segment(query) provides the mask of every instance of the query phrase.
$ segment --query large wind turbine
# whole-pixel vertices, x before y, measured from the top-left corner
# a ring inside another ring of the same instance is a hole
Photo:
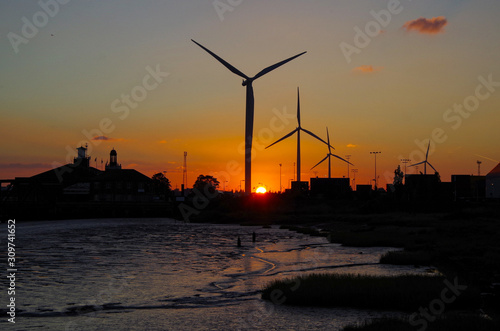
[[[410,165],[410,167],[412,166],[416,166],[422,164],[424,164],[424,174],[426,174],[426,166],[428,165],[436,172],[437,172],[435,168],[428,162],[428,157],[430,145],[430,140],[429,142],[426,154],[425,160],[421,162],[414,164]]]
[[[245,133],[245,191],[248,195],[251,191],[251,155],[253,135],[254,107],[254,98],[252,85],[253,81],[292,60],[302,55],[307,52],[303,52],[287,59],[268,67],[262,70],[253,77],[249,77],[211,51],[195,41],[191,40],[196,44],[206,51],[233,73],[243,78],[242,86],[246,86],[246,110]]]
[[[324,158],[314,166],[311,169],[311,170],[323,162],[328,158],[328,178],[331,178],[331,161],[330,157],[332,156],[337,158],[349,164],[354,166],[353,164],[346,160],[336,155],[331,152],[332,147],[334,149],[330,144],[330,140],[329,135],[328,128],[326,128],[327,132],[327,139],[328,153],[325,158]]]
[[[309,131],[301,127],[300,112],[300,103],[299,88],[297,88],[298,95],[297,102],[297,115],[298,127],[273,143],[266,147],[266,149],[279,142],[291,136],[295,133],[297,133],[297,181],[299,182],[301,181],[301,177],[300,175],[301,171],[300,150],[300,132],[301,130],[315,138],[328,145],[324,140],[320,138],[316,135]]]

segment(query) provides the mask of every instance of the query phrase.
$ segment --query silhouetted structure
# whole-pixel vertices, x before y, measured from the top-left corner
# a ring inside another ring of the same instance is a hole
[[[351,191],[348,178],[310,178],[311,188],[311,195],[321,195],[326,197],[339,198],[349,198]]]
[[[295,133],[297,133],[297,182],[301,182],[301,158],[300,137],[300,132],[302,131],[308,134],[313,137],[329,146],[329,144],[319,137],[308,130],[304,129],[301,125],[300,110],[300,99],[299,88],[297,88],[297,117],[298,127],[292,131],[276,141],[266,147],[266,149],[283,140],[291,136]],[[296,191],[292,186],[292,190]],[[302,183],[301,186],[302,191]]]
[[[431,175],[420,174],[418,175],[407,175],[405,181],[406,181],[405,188],[408,199],[412,201],[429,201],[436,200],[441,195],[440,190],[440,180],[439,175],[435,174]]]
[[[291,191],[294,193],[302,193],[300,194],[307,193],[309,190],[309,183],[306,181],[292,181],[291,184]]]
[[[417,166],[421,164],[424,164],[424,175],[428,175],[426,173],[427,165],[429,165],[436,173],[437,171],[428,161],[428,157],[430,146],[431,141],[429,141],[428,147],[426,153],[425,160],[421,162],[420,162],[410,165],[410,167],[415,166]]]
[[[122,169],[117,158],[117,152],[113,149],[110,153],[110,159],[103,171],[90,166],[90,158],[87,154],[87,147],[82,146],[77,149],[78,153],[72,164],[67,164],[31,177],[18,177],[14,179],[12,191],[6,201],[6,208],[20,216],[25,216],[29,218],[46,217],[83,217],[90,216],[94,217],[127,215],[131,214],[142,215],[144,211],[144,203],[152,203],[154,198],[151,188],[152,179],[133,169]],[[155,210],[150,205],[147,210]]]
[[[117,153],[114,148],[111,150],[110,155],[109,163],[107,163],[105,167],[106,171],[109,170],[120,170],[121,168],[121,164],[118,164],[117,157]]]
[[[456,200],[463,199],[481,199],[485,197],[485,176],[458,175],[453,175],[451,176],[453,191]]]
[[[493,198],[500,199],[500,163],[488,173],[485,178],[486,192],[486,197],[489,198]]]
[[[356,185],[356,195],[355,195],[358,199],[365,200],[369,199],[371,195],[372,191],[372,187],[371,185],[367,185],[359,184],[361,185]]]
[[[87,148],[82,146],[77,149],[77,155],[72,164],[67,164],[39,174],[31,177],[16,177],[13,186],[13,196],[11,200],[24,203],[31,203],[42,207],[45,203],[49,208],[54,203],[60,201],[86,201],[90,199],[91,180],[103,172],[90,166],[90,157],[86,154]]]
[[[251,183],[251,155],[253,135],[254,109],[254,94],[252,85],[253,81],[292,60],[302,55],[307,52],[303,52],[287,59],[268,67],[262,70],[253,77],[249,77],[215,54],[200,44],[193,40],[192,41],[206,51],[232,72],[244,79],[242,85],[246,87],[246,110],[245,133],[245,193],[250,195],[252,186]]]
[[[311,170],[323,162],[327,159],[328,159],[328,177],[330,180],[331,176],[331,156],[332,156],[341,160],[345,162],[349,165],[353,165],[353,164],[337,155],[333,154],[331,150],[333,148],[330,144],[329,132],[327,127],[327,140],[328,152],[326,156],[319,162],[314,166],[311,169]],[[349,175],[349,171],[348,169],[348,173]],[[311,186],[312,188],[312,184],[311,182]]]

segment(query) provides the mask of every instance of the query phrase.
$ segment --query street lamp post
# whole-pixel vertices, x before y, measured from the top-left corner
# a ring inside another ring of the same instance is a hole
[[[279,184],[280,182],[279,190],[281,194],[282,191],[282,187],[281,176],[282,178],[281,171],[282,165],[281,163],[279,164],[280,170],[280,179]]]
[[[358,169],[354,168],[352,169],[351,170],[352,174],[353,172],[353,186],[355,189],[355,181],[356,177],[355,179],[356,174],[358,171]]]
[[[349,168],[349,163],[347,163],[348,170],[347,174],[349,179],[350,179]],[[347,155],[345,156],[347,161],[349,162],[351,155]]]
[[[375,169],[374,186],[375,191],[377,188],[377,180],[376,163],[376,158],[377,154],[379,154],[382,152],[380,151],[376,151],[374,152],[370,152],[370,154],[374,154],[375,164]]]
[[[406,164],[410,162],[412,160],[408,159],[404,158],[406,159],[401,159],[401,161],[404,165],[405,166],[404,177],[404,184],[406,184],[406,174],[407,176],[406,168]]]

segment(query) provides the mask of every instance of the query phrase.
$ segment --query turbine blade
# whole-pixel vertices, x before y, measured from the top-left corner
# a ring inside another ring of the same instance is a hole
[[[428,161],[427,163],[436,173],[437,171]]]
[[[329,154],[314,166],[309,170],[311,170],[315,168],[317,166],[323,162],[328,158],[330,154]]]
[[[427,149],[425,161],[426,160],[427,162],[428,158],[429,150],[431,141],[429,140],[428,148]]]
[[[326,128],[327,132],[327,142],[329,150],[330,155],[331,153],[331,149],[332,149],[336,150],[335,149],[334,147],[330,145],[330,140],[329,136],[328,127]]]
[[[300,110],[300,100],[299,89],[297,86],[297,94],[298,92],[297,101],[297,118],[299,127],[301,127]]]
[[[419,165],[427,162],[425,161],[423,161],[418,163],[410,165],[409,166],[409,167]]]
[[[271,144],[264,148],[266,149],[279,142],[289,137],[295,133],[298,129],[297,127],[296,129],[295,129],[281,138]]]
[[[245,79],[249,79],[249,77],[224,60],[214,53],[208,49],[192,39],[191,38],[192,41],[203,49],[211,55],[227,68],[232,72],[237,75]]]
[[[306,53],[307,52],[303,52],[301,53],[296,55],[280,62],[270,66],[264,69],[257,74],[253,77],[254,80],[277,68],[290,61]]]
[[[330,155],[335,157],[349,164],[354,166],[353,164],[339,156],[334,154],[330,154]]]
[[[313,133],[308,130],[304,129],[300,127],[297,129],[299,129],[305,132],[315,138],[328,145],[327,142],[326,142],[322,139]]]

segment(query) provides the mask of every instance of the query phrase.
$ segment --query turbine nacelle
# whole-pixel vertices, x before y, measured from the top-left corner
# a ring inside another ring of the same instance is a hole
[[[242,86],[246,86],[252,83],[254,79],[253,78],[249,78],[247,79],[243,79],[242,82]]]

